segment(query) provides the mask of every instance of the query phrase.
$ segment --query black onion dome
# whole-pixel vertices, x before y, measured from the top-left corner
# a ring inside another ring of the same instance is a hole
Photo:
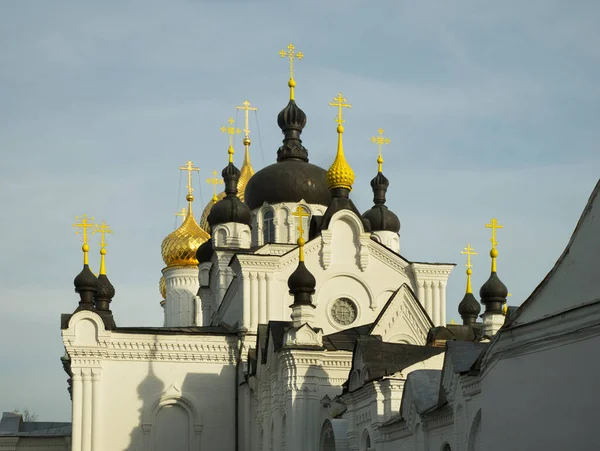
[[[481,303],[486,304],[486,312],[491,312],[502,313],[502,306],[506,301],[508,290],[507,288],[498,277],[496,272],[492,272],[488,280],[481,286],[480,293]]]
[[[231,162],[223,169],[222,174],[225,184],[226,197],[217,202],[212,208],[208,217],[208,221],[211,229],[217,225],[231,222],[245,224],[251,226],[251,212],[247,205],[242,202],[237,196],[237,185],[240,175],[240,170]]]
[[[300,261],[297,268],[290,276],[288,280],[288,285],[290,294],[294,295],[294,304],[300,304],[311,305],[311,295],[315,293],[316,279],[306,267],[303,261]]]
[[[389,187],[389,180],[379,171],[376,176],[372,179],[370,183],[373,190],[374,197],[373,198],[374,206],[369,210],[363,214],[363,218],[369,220],[372,232],[381,231],[389,231],[399,233],[401,227],[399,217],[385,206],[387,188]]]
[[[89,268],[88,264],[84,264],[82,271],[75,277],[74,282],[75,290],[80,296],[79,309],[93,309],[93,300],[94,294],[97,290],[98,280]]]
[[[462,300],[459,304],[458,311],[460,315],[463,320],[463,324],[466,325],[475,323],[478,316],[481,310],[481,306],[472,293],[466,293]]]
[[[328,206],[330,202],[329,189],[326,180],[326,170],[309,163],[308,152],[304,146],[300,137],[303,129],[306,124],[306,115],[297,105],[294,100],[290,100],[286,107],[278,114],[277,122],[284,136],[283,143],[277,152],[277,163],[268,166],[255,173],[246,186],[244,200],[250,209],[258,208],[265,202],[271,204],[286,202],[298,202],[303,200],[310,204],[318,204]]]
[[[207,241],[200,246],[198,248],[196,252],[196,258],[199,264],[211,261],[212,257],[214,253],[214,247],[213,249],[212,239]]]
[[[109,311],[109,305],[115,294],[115,289],[105,274],[100,274],[97,279],[98,279],[97,291],[94,297],[97,310]]]
[[[277,162],[290,158],[298,158],[308,163],[308,152],[302,144],[300,137],[302,131],[306,124],[307,119],[306,115],[297,105],[294,100],[290,100],[288,104],[278,115],[277,122],[284,135],[283,144],[277,152],[278,155]]]

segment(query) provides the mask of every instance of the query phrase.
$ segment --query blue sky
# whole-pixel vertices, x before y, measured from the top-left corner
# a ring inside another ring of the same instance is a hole
[[[3,0],[0,4],[0,189],[2,314],[0,318],[1,410],[27,407],[45,420],[69,421],[70,405],[59,357],[63,354],[59,323],[60,314],[70,312],[78,305],[72,282],[81,267],[80,243],[71,226],[75,216],[85,213],[107,221],[116,232],[109,239],[107,268],[117,292],[112,307],[119,325],[161,325],[158,286],[161,268],[160,243],[175,225],[174,213],[184,205],[178,168],[190,158],[201,170],[196,199],[207,201],[212,193],[204,180],[226,164],[227,139],[218,130],[246,98],[260,110],[251,120],[252,158],[255,170],[273,162],[282,137],[275,117],[287,101],[288,67],[276,53],[292,41],[306,56],[296,67],[297,101],[309,118],[303,137],[312,162],[326,168],[333,161],[337,139],[330,100],[341,90],[353,107],[345,113],[345,151],[357,175],[352,198],[361,211],[371,207],[370,180],[376,172],[376,148],[368,140],[381,126],[393,143],[386,147],[384,171],[391,181],[388,204],[401,218],[401,252],[408,260],[458,262],[448,286],[448,319],[459,319],[455,309],[464,292],[464,257],[459,253],[468,242],[480,253],[474,259],[474,287],[476,291],[489,275],[489,230],[483,226],[495,215],[505,228],[498,232],[499,250],[498,273],[511,292],[510,305],[523,302],[561,253],[600,174],[599,129],[600,5],[595,1],[415,2],[404,1],[356,2],[195,1],[57,2]],[[92,244],[91,266],[98,267],[97,245]]]

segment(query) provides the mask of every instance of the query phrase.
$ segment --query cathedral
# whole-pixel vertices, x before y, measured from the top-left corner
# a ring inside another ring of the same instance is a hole
[[[83,237],[83,268],[73,281],[80,301],[72,313],[60,317],[65,354],[62,358],[72,402],[72,429],[65,441],[48,442],[47,449],[82,451],[204,451],[336,451],[560,449],[591,449],[597,385],[598,359],[583,357],[600,346],[600,297],[597,258],[600,253],[600,183],[595,189],[566,250],[547,277],[520,307],[507,307],[508,290],[498,275],[498,240],[503,226],[494,218],[485,226],[490,232],[490,275],[476,296],[471,285],[470,245],[463,250],[467,260],[465,295],[458,307],[463,324],[446,323],[446,284],[455,264],[412,261],[400,253],[400,218],[385,205],[390,182],[384,174],[381,146],[387,142],[382,130],[372,141],[380,146],[371,181],[373,206],[361,213],[350,197],[354,187],[354,173],[344,153],[345,109],[351,106],[340,92],[328,105],[336,109],[337,147],[328,170],[312,164],[301,137],[308,117],[296,102],[293,63],[303,56],[291,45],[280,53],[290,62],[289,101],[276,118],[284,138],[273,163],[254,173],[250,158],[249,101],[238,107],[245,115],[243,164],[237,168],[233,122],[222,130],[231,138],[222,178],[211,182],[224,187],[196,217],[192,183],[193,161],[180,168],[188,174],[187,204],[182,224],[162,241],[161,252],[165,264],[159,282],[163,327],[126,327],[110,309],[117,290],[108,279],[105,240],[109,227],[82,216],[75,225]],[[92,230],[101,235],[99,275],[94,275],[88,266],[88,236]],[[7,416],[6,424],[19,422]]]

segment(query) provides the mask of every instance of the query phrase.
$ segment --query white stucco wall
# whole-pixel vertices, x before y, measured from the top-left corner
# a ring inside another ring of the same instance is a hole
[[[596,357],[600,344],[600,335],[583,341],[557,342],[553,347],[535,352],[506,357],[498,360],[482,379],[482,423],[483,449],[493,451],[538,449],[547,451],[580,450],[598,449],[597,426],[597,405],[600,394],[598,379],[600,372],[600,360]]]

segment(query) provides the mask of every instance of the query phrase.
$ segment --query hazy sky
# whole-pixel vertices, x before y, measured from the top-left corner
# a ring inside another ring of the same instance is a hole
[[[247,1],[54,1],[0,0],[0,143],[1,233],[0,410],[28,407],[43,420],[70,421],[70,404],[60,358],[63,354],[59,323],[60,314],[73,312],[79,300],[72,283],[82,265],[81,244],[71,225],[82,212],[108,222],[116,232],[110,236],[106,267],[117,292],[112,307],[118,325],[162,325],[158,283],[163,265],[160,253],[161,240],[174,229],[176,211],[185,205],[178,167],[190,159],[202,169],[196,199],[207,201],[212,193],[204,179],[227,164],[227,139],[218,130],[246,98],[260,110],[252,119],[252,161],[256,170],[274,161],[282,138],[275,117],[287,101],[288,66],[276,53],[292,41],[305,56],[296,69],[296,99],[309,118],[303,137],[312,162],[326,168],[333,162],[336,145],[335,112],[327,103],[341,90],[353,107],[345,113],[345,151],[357,175],[352,197],[361,212],[371,207],[372,195],[368,182],[376,172],[376,147],[368,140],[381,126],[392,141],[385,149],[384,172],[391,181],[387,204],[401,218],[401,252],[408,260],[458,262],[448,285],[448,319],[459,319],[456,308],[464,292],[464,257],[459,254],[469,241],[480,254],[474,258],[474,287],[477,291],[489,274],[489,230],[484,227],[494,215],[500,220],[498,273],[512,293],[509,304],[519,305],[543,278],[563,249],[600,174],[599,130],[600,4],[595,1],[443,1],[313,2]],[[98,269],[98,243],[92,242],[91,269]]]

